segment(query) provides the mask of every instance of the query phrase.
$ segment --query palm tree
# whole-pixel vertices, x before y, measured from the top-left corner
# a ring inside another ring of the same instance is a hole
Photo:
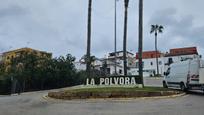
[[[162,25],[156,25],[158,24],[154,25],[151,25],[151,29],[150,33],[152,34],[153,32],[155,35],[155,53],[156,57],[157,71],[157,75],[159,75],[158,61],[158,56],[157,52],[158,54],[157,45],[157,37],[158,33],[162,33],[164,28],[163,27]]]
[[[138,28],[139,32],[138,31],[139,35],[139,43],[138,41],[139,45],[138,43],[139,48],[138,46],[139,61],[139,75],[141,79],[140,82],[142,83],[142,87],[144,87],[143,78],[143,68],[142,57],[143,43],[143,0],[139,0],[139,30]]]
[[[127,48],[126,50],[127,44],[127,26],[128,14],[128,10],[129,0],[124,0],[125,9],[124,24],[124,30],[123,45],[123,52],[124,66],[124,74],[126,77],[127,73],[127,55],[126,57]]]
[[[94,56],[90,56],[90,61],[89,59],[90,63],[90,70],[93,69],[94,69],[94,62],[98,59]],[[85,63],[87,63],[88,59],[87,55],[85,55],[81,57],[80,62]]]
[[[91,19],[92,5],[92,0],[89,0],[88,5],[88,22],[87,31],[88,29],[87,34],[87,55],[86,53],[87,57],[86,70],[89,76],[90,72],[91,66],[90,56],[91,58]]]
[[[115,58],[114,63],[115,75],[117,75],[117,54],[116,56],[117,50],[117,1],[119,0],[115,0],[114,4],[115,2],[114,8],[114,12],[115,10],[114,15],[114,23],[115,21],[114,26],[114,44]]]

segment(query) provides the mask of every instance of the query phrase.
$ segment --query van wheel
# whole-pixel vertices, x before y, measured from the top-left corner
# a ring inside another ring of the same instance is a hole
[[[180,89],[185,92],[187,91],[187,89],[184,84],[183,82],[181,83],[180,84]]]
[[[204,86],[202,86],[202,93],[204,96]]]
[[[168,88],[168,87],[165,81],[163,81],[163,88]]]

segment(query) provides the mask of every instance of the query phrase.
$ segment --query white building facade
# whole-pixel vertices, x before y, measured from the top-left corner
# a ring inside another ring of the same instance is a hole
[[[147,51],[143,52],[143,57],[142,55],[143,61],[143,75],[144,77],[155,76],[157,73],[157,68],[156,57],[158,57],[158,65],[159,73],[162,77],[166,71],[171,63],[174,63],[185,60],[191,58],[189,59],[199,58],[200,56],[198,55],[197,48],[195,47],[187,47],[185,48],[180,48],[170,49],[170,51],[166,53],[164,53],[153,51]],[[94,69],[102,71],[104,69],[104,65],[106,69],[106,74],[110,75],[114,75],[115,73],[115,65],[116,67],[116,71],[117,75],[122,75],[124,74],[123,61],[123,51],[119,51],[117,52],[116,53],[116,58],[115,56],[115,52],[111,53],[109,53],[107,57],[99,59],[96,59],[92,64],[94,68]],[[139,71],[138,54],[134,55],[133,53],[127,52],[127,63],[128,71],[127,69],[128,75],[138,75],[139,73]],[[78,62],[76,63],[75,64],[75,68],[76,66],[77,70],[85,70],[86,68],[86,64]],[[115,62],[115,58],[116,60],[116,65]]]
[[[170,49],[169,54],[168,52],[164,54],[164,53],[157,52],[158,61],[158,65],[159,73],[162,77],[166,71],[171,63],[175,63],[189,59],[200,58],[199,54],[198,56],[197,48],[195,47],[187,47],[185,48],[180,48]],[[156,52],[154,51],[145,51],[147,52],[143,52],[143,71],[144,77],[151,76],[155,76],[157,72],[156,56]],[[133,68],[132,74],[134,74],[138,75],[138,69],[139,69],[138,65],[138,61],[137,56],[139,54],[136,54],[136,66],[134,70]]]

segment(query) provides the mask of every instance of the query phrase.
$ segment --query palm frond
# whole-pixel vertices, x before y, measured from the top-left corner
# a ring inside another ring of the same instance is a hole
[[[162,33],[164,28],[161,24],[158,29],[159,33]]]
[[[155,27],[157,29],[160,27],[156,24]]]
[[[161,25],[160,24],[159,29],[163,29],[165,28]]]
[[[151,25],[151,29],[150,33],[153,33],[154,32],[156,28],[155,29],[155,25]]]
[[[158,31],[159,33],[163,33],[163,30],[159,29]]]

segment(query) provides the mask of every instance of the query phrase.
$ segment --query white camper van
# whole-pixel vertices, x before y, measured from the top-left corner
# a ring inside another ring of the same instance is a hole
[[[165,72],[165,76],[163,82],[163,87],[167,88],[170,87],[178,87],[182,90],[184,91],[196,89],[197,90],[203,90],[204,92],[204,61],[199,59],[189,59],[185,61],[183,61],[176,63],[171,64],[167,71]]]

